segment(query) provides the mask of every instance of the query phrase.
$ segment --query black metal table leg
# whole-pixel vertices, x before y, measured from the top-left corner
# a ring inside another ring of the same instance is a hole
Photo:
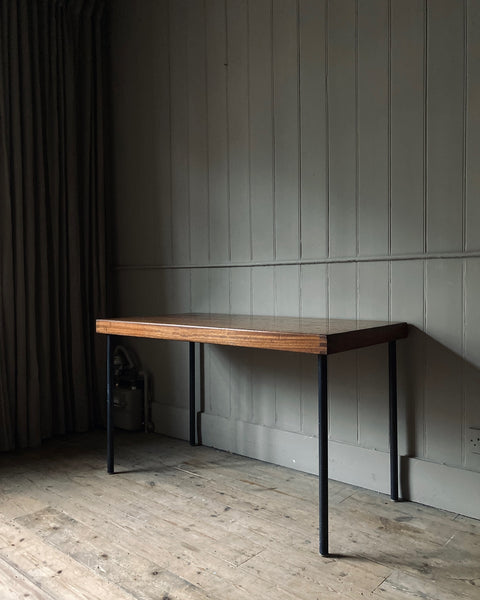
[[[112,340],[113,336],[107,334],[107,471],[110,475],[114,473],[114,430],[113,407],[113,359]]]
[[[389,427],[390,449],[390,471],[391,493],[391,499],[398,502],[398,437],[397,414],[397,380],[396,357],[396,341],[392,341],[388,343],[388,358],[389,380]]]
[[[195,445],[196,441],[196,399],[195,388],[196,384],[195,375],[195,342],[189,342],[189,365],[190,395],[189,416],[190,434],[190,445]]]
[[[322,556],[328,556],[328,468],[328,414],[327,391],[327,355],[318,355],[318,433],[319,455],[319,551]]]

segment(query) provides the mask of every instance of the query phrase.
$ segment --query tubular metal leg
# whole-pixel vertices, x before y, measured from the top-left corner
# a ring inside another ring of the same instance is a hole
[[[113,375],[112,336],[107,334],[107,471],[110,475],[114,473],[114,431],[113,408]]]
[[[391,340],[388,344],[389,387],[389,426],[390,448],[390,470],[391,492],[391,499],[398,502],[398,439],[397,416],[397,381],[396,358],[396,342]]]
[[[195,377],[195,342],[189,342],[189,356],[190,398],[189,416],[190,422],[190,445],[195,445],[196,441],[196,399],[195,388],[196,384]]]
[[[328,415],[327,392],[327,355],[318,355],[318,432],[319,454],[319,551],[322,556],[328,556],[328,453]]]

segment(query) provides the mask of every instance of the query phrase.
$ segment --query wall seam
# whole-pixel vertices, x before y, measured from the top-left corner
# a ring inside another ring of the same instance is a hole
[[[270,58],[271,62],[271,83],[272,105],[272,115],[271,119],[272,129],[272,230],[273,242],[272,253],[275,260],[277,256],[276,219],[276,148],[275,127],[276,123],[275,114],[275,67],[274,44],[274,0],[271,0],[270,11],[270,21],[271,25],[270,38],[270,46],[271,54]]]
[[[358,256],[350,257],[344,257],[326,258],[286,261],[250,262],[229,263],[177,264],[164,265],[158,264],[133,264],[129,265],[121,264],[112,265],[112,270],[117,271],[142,270],[196,269],[235,268],[243,268],[248,267],[252,268],[273,267],[277,267],[295,265],[314,265],[329,264],[362,263],[410,261],[424,261],[469,259],[480,258],[480,251],[471,251],[473,252],[455,253],[446,253],[410,255],[399,255],[367,257]]]
[[[355,0],[355,187],[355,213],[356,217],[355,228],[355,254],[359,256],[359,221],[360,217],[359,194],[359,109],[359,40],[358,17],[358,0]]]
[[[388,237],[387,241],[388,253],[390,256],[392,252],[392,5],[391,0],[388,1],[387,29],[388,27],[387,35],[388,55],[387,59],[388,69],[388,89],[387,112],[388,162],[387,170],[388,204]]]
[[[224,0],[224,16],[225,38],[224,58],[225,88],[225,110],[226,114],[225,119],[226,151],[226,167],[227,188],[226,192],[227,198],[227,223],[228,239],[227,250],[229,262],[231,262],[232,256],[231,215],[231,198],[230,165],[230,131],[229,78],[229,39],[228,16],[228,0]]]
[[[325,0],[324,28],[325,36],[325,81],[324,85],[325,99],[325,130],[326,136],[325,143],[326,147],[325,156],[325,167],[326,179],[325,184],[326,206],[326,237],[325,244],[326,256],[330,258],[330,170],[330,142],[329,113],[329,87],[328,83],[329,79],[329,29],[329,0]]]
[[[188,21],[189,23],[188,13],[189,7],[187,7],[187,15],[186,19],[187,23],[186,30],[186,36],[187,38],[185,42],[186,48],[186,66],[185,70],[186,82],[186,106],[187,112],[186,119],[187,155],[187,172],[186,176],[187,182],[187,200],[188,214],[186,215],[188,235],[187,239],[189,260],[191,263],[192,257],[192,249],[191,238],[192,234],[191,203],[190,175],[191,171],[190,146],[190,139],[191,135],[190,128],[189,109],[191,96],[189,71],[189,57],[190,53],[189,48],[189,33]]]
[[[253,260],[253,239],[252,216],[252,187],[251,174],[252,168],[251,145],[251,79],[250,62],[251,58],[250,47],[251,42],[250,21],[250,0],[247,0],[246,7],[246,19],[247,41],[246,47],[247,57],[247,110],[248,128],[247,132],[248,140],[248,182],[249,204],[249,234],[250,238],[249,243],[250,260]]]
[[[468,21],[468,3],[464,0],[463,4],[464,14],[464,24],[463,67],[463,107],[463,125],[462,172],[462,249],[466,251],[467,242],[466,200],[467,162],[467,104],[468,92],[467,88],[468,84],[467,78],[468,70],[468,29],[467,25]]]
[[[169,157],[170,184],[169,197],[169,210],[170,232],[170,257],[173,263],[173,237],[171,233],[173,230],[173,212],[172,208],[173,204],[173,162],[172,158],[173,152],[173,139],[172,114],[173,110],[172,93],[172,64],[171,41],[171,3],[170,0],[167,4],[167,32],[168,54],[168,69],[169,91],[168,95],[169,101],[169,150],[170,148]]]
[[[205,101],[206,105],[205,118],[205,133],[207,178],[206,176],[207,196],[207,237],[208,241],[207,248],[207,264],[210,264],[212,255],[211,254],[211,246],[212,242],[211,229],[211,218],[210,195],[210,157],[209,124],[209,89],[208,66],[208,45],[207,43],[208,35],[206,1],[207,0],[203,0],[203,7],[205,16],[204,23],[204,49],[205,63],[204,67],[205,87]]]
[[[423,88],[423,117],[424,121],[423,126],[423,210],[423,250],[426,255],[428,248],[428,118],[427,114],[428,102],[428,6],[427,4],[428,0],[424,0],[424,52],[423,63],[424,67]]]
[[[461,444],[462,466],[467,467],[466,435],[468,423],[467,422],[467,408],[466,387],[465,376],[466,378],[465,368],[466,350],[467,300],[466,285],[467,287],[467,264],[464,258],[462,266],[462,353],[461,388],[462,410],[462,427]]]
[[[301,94],[301,38],[300,15],[300,0],[296,1],[296,24],[297,46],[297,118],[298,140],[298,178],[297,182],[298,196],[298,223],[297,228],[298,234],[297,254],[300,259],[303,257],[302,230],[302,125]]]
[[[422,430],[423,434],[422,447],[423,458],[427,456],[427,430],[425,414],[426,416],[426,378],[427,368],[428,340],[425,340],[425,346],[422,359],[423,361],[422,397]],[[427,264],[425,260],[423,262],[423,324],[422,329],[425,333],[428,321],[427,316],[427,295],[428,291],[427,280]]]

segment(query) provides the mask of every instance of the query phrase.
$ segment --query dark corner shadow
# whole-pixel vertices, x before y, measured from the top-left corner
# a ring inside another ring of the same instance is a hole
[[[480,395],[480,368],[457,352],[413,325],[409,325],[409,336],[398,344],[399,419],[405,421],[405,447],[400,458],[399,472],[401,496],[407,502],[411,496],[410,458],[425,458],[425,440],[423,432],[427,419],[431,430],[440,432],[445,429],[464,431],[464,427],[479,425],[479,423],[462,422],[465,414],[475,414],[472,408]],[[449,421],[446,425],[445,418]]]

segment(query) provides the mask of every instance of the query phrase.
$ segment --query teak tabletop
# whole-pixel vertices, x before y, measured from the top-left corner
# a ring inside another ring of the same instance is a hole
[[[98,333],[215,344],[280,350],[312,354],[330,354],[396,340],[407,336],[407,324],[379,321],[293,317],[283,317],[194,313],[192,314],[173,314],[151,317],[133,317],[97,320],[95,329]]]

